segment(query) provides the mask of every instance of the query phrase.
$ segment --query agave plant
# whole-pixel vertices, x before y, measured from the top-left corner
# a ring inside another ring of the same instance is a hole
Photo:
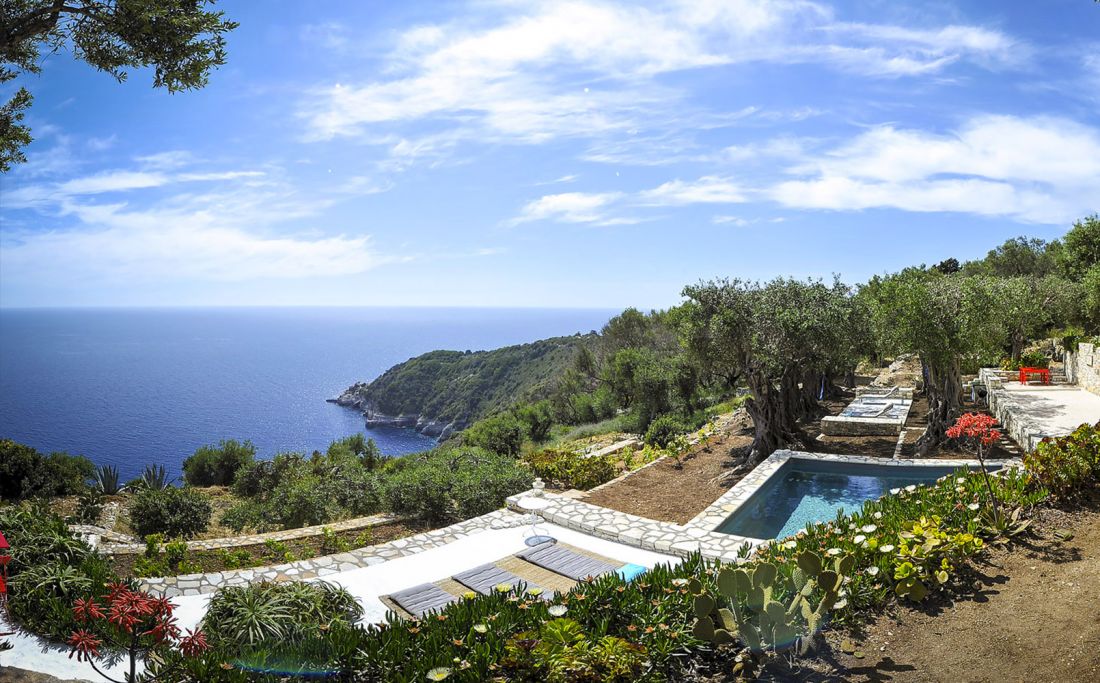
[[[161,465],[147,465],[144,469],[140,479],[144,487],[153,490],[164,490],[170,487],[174,481],[174,478],[169,478],[166,469]]]
[[[102,465],[97,467],[94,474],[95,485],[104,495],[116,495],[122,491],[125,487],[121,485],[121,482],[118,469],[110,465]]]

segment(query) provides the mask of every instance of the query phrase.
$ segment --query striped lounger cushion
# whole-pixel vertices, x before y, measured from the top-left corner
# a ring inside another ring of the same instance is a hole
[[[597,576],[618,570],[619,566],[589,557],[552,543],[548,543],[533,547],[518,554],[517,556],[539,566],[578,581],[591,576]]]
[[[479,593],[488,595],[498,586],[502,584],[507,585],[513,588],[521,584],[526,584],[528,589],[540,588],[525,581],[515,574],[500,568],[492,564],[485,564],[465,572],[454,575],[455,580]]]
[[[431,583],[423,584],[401,591],[392,593],[389,597],[401,607],[414,616],[419,617],[428,611],[440,609],[457,600],[457,597]]]

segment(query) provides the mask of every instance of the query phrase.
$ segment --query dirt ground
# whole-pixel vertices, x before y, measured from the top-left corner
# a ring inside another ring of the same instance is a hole
[[[951,604],[932,605],[922,609],[900,609],[869,624],[855,640],[863,659],[835,651],[835,672],[819,677],[806,677],[802,680],[873,682],[1053,682],[1100,681],[1100,505],[1092,505],[1090,510],[1071,514],[1046,509],[1040,516],[1037,536],[1007,551],[994,551],[984,564],[977,567],[977,591]],[[1070,529],[1075,537],[1062,542],[1052,533],[1058,528]]]
[[[747,419],[736,424],[734,428],[696,446],[681,459],[682,467],[673,459],[667,458],[639,471],[617,483],[583,497],[585,502],[657,520],[682,524],[697,515],[739,480],[740,476],[732,471],[738,451],[752,443],[751,424]]]

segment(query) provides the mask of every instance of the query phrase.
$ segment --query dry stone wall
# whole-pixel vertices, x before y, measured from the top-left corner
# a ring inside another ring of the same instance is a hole
[[[1068,379],[1079,386],[1093,393],[1100,394],[1100,351],[1094,343],[1080,343],[1076,351],[1066,353],[1065,362]]]

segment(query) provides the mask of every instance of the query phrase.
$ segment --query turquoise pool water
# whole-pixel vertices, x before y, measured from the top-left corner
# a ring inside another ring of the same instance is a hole
[[[879,497],[891,489],[914,484],[929,483],[955,471],[955,467],[859,464],[791,459],[718,528],[719,532],[761,539],[782,538],[793,535],[810,524],[834,520],[838,511],[851,511],[865,502]]]

